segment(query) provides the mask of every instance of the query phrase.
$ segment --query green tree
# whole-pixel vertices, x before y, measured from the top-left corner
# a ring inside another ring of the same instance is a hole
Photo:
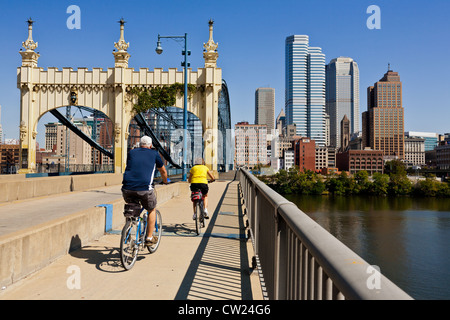
[[[408,195],[412,192],[413,187],[412,183],[406,175],[396,174],[391,174],[389,180],[388,194],[396,196],[401,195]]]
[[[157,109],[159,108],[164,109],[170,106],[174,106],[176,102],[176,98],[177,94],[184,95],[184,85],[180,83],[175,83],[169,86],[156,86],[148,89],[144,88],[133,88],[130,93],[135,97],[136,101],[133,107],[134,111],[138,113],[144,112],[150,109]],[[196,92],[197,89],[195,85],[191,84],[188,84],[188,94],[192,94]]]
[[[390,175],[394,174],[397,175],[405,176],[407,175],[406,166],[401,160],[396,160],[398,159],[395,160],[387,161],[384,168],[384,173],[390,176]]]
[[[439,190],[439,182],[432,178],[427,178],[424,180],[419,181],[416,185],[415,193],[419,195],[430,197],[434,197],[438,194]]]
[[[443,182],[439,185],[437,196],[444,197],[450,197],[450,187],[449,183]]]
[[[345,195],[346,193],[346,181],[347,177],[345,172],[342,172],[339,176],[333,175],[328,176],[325,184],[327,189],[331,194],[336,195]]]
[[[360,194],[364,194],[368,192],[370,184],[369,178],[369,174],[367,171],[363,170],[359,171],[354,174],[354,178],[356,182],[355,191]]]
[[[388,175],[386,174],[382,174],[378,172],[375,172],[372,177],[373,181],[370,185],[370,189],[369,187],[370,193],[371,193],[375,195],[386,195],[388,194],[389,180],[390,180]]]

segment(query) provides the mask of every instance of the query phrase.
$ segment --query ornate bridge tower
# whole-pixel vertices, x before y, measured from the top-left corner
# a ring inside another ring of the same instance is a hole
[[[145,68],[137,70],[128,67],[128,62],[131,55],[128,51],[130,45],[125,41],[124,32],[125,21],[120,20],[120,38],[114,45],[115,66],[106,70],[99,68],[88,69],[84,68],[62,68],[62,70],[52,67],[46,69],[38,67],[39,54],[35,51],[39,44],[33,40],[33,22],[30,18],[28,22],[28,38],[22,45],[25,50],[21,49],[22,64],[17,70],[17,83],[20,95],[20,173],[31,173],[36,171],[36,138],[38,121],[45,113],[57,108],[72,105],[88,107],[103,112],[114,124],[114,164],[116,173],[123,172],[126,164],[128,129],[131,121],[134,117],[132,89],[136,87],[147,88],[158,86],[166,86],[176,83],[183,83],[184,71],[179,71],[175,68],[169,68],[166,72],[161,68],[155,68],[152,72]],[[213,39],[213,22],[209,21],[209,40],[204,46],[205,66],[194,71],[188,68],[188,83],[196,85],[197,89],[188,102],[188,110],[197,116],[203,124],[204,140],[204,155],[206,163],[212,171],[217,171],[218,159],[218,110],[219,94],[222,88],[222,71],[217,66],[217,44]],[[183,108],[183,96],[177,95],[175,107]]]

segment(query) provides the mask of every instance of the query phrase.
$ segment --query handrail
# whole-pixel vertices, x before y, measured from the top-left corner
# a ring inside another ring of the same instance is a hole
[[[269,299],[286,300],[308,299],[313,300],[339,300],[343,299],[370,300],[412,300],[410,296],[379,272],[378,268],[369,264],[304,213],[294,204],[290,202],[245,170],[241,169],[239,173],[240,186],[249,222],[250,232],[256,255],[259,261]]]

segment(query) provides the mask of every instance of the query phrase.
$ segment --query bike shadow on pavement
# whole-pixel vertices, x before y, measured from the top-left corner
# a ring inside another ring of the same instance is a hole
[[[126,272],[122,265],[120,258],[120,252],[118,247],[99,246],[91,245],[87,245],[75,251],[68,253],[73,257],[79,259],[83,259],[86,263],[95,265],[97,270],[109,273],[117,273]],[[137,258],[137,262],[140,260],[145,259],[146,256],[151,254],[146,251],[141,251]]]

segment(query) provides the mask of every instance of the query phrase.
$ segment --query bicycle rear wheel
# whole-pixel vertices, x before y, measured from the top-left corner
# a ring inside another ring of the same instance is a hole
[[[137,237],[137,225],[131,218],[127,218],[121,234],[120,251],[120,256],[123,267],[127,270],[130,270],[134,265],[136,261],[138,252],[139,251],[139,247],[136,241]]]
[[[158,248],[161,240],[162,232],[162,218],[160,213],[159,210],[156,210],[156,218],[155,227],[154,231],[152,235],[153,237],[157,237],[157,242],[149,246],[147,246],[147,248],[150,253],[154,253]]]
[[[200,236],[202,227],[204,227],[203,212],[203,204],[201,201],[197,201],[195,208],[195,212],[196,218],[195,220],[196,232],[198,236],[199,234]]]

